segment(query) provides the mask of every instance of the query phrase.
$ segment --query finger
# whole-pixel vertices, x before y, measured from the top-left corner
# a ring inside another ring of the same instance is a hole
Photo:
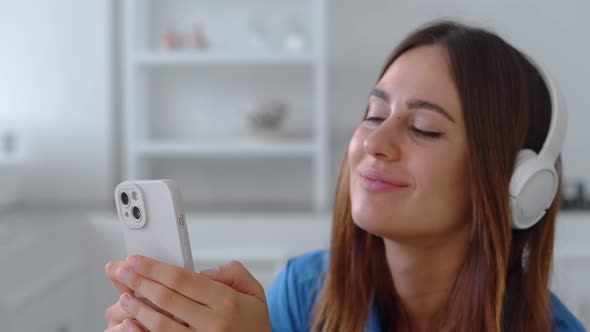
[[[155,304],[153,303],[148,299],[144,297],[139,298],[136,294],[133,295],[139,300],[146,304],[157,311],[165,315],[170,318],[177,319],[178,322],[182,324],[186,324],[185,322],[179,319],[174,317],[174,315],[160,308]]]
[[[165,315],[168,319],[173,316],[179,318],[178,323],[183,324],[186,322],[192,326],[198,327],[210,320],[213,315],[213,311],[210,307],[194,301],[175,291],[157,282],[142,276],[132,271],[125,267],[121,267],[117,275],[120,280],[128,287],[138,293],[155,305],[159,309],[156,311],[164,311],[171,314]]]
[[[247,269],[240,263],[236,261],[232,261],[217,268],[200,271],[200,273],[207,276],[216,281],[223,283],[244,294],[252,295],[261,301],[266,305],[266,299],[263,287]]]
[[[185,327],[174,320],[158,312],[149,306],[133,297],[132,295],[126,293],[122,295],[121,304],[124,309],[140,323],[150,331],[155,332],[166,332],[170,331],[179,332],[190,332],[189,328]]]
[[[135,321],[134,321],[130,319],[123,321],[123,322],[112,327],[110,327],[104,332],[141,332],[146,331],[137,325]]]
[[[122,307],[121,302],[123,297],[123,293],[119,299],[119,301],[108,308],[105,313],[105,317],[108,323],[108,327],[112,327],[120,324],[128,319],[133,319],[133,317]],[[150,306],[156,310],[160,310],[145,299],[137,299],[143,302],[147,305]],[[133,322],[144,330],[146,328],[138,322]],[[167,313],[163,312],[161,313],[169,316],[167,317],[171,317],[173,316]]]
[[[129,313],[122,308],[119,302],[117,302],[109,307],[105,312],[105,318],[108,323],[109,328],[110,327],[121,324],[124,320],[133,318],[131,317]]]
[[[120,305],[120,298],[118,302],[112,305],[105,311],[105,319],[109,322],[109,326],[119,324],[125,320],[125,319],[132,318]],[[173,315],[159,308],[154,304],[147,299],[143,298],[138,299],[154,309],[171,318],[173,317]]]
[[[145,256],[137,255],[131,255],[125,261],[124,266],[128,267],[136,273],[163,285],[192,300],[210,307],[215,307],[225,297],[232,296],[232,289],[203,275],[175,266],[154,260]]]
[[[107,275],[111,281],[112,283],[119,292],[121,294],[131,292],[133,291],[127,287],[123,284],[117,280],[116,273],[117,269],[122,265],[123,265],[123,261],[117,260],[119,261],[110,261],[106,264],[105,269]]]

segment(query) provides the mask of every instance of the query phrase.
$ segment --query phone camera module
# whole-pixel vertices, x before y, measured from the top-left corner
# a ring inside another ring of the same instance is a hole
[[[123,192],[122,194],[121,192],[121,201],[126,207],[129,203],[129,197],[127,193]]]
[[[139,221],[141,217],[141,213],[139,208],[137,207],[133,207],[132,211],[134,218],[138,221]]]

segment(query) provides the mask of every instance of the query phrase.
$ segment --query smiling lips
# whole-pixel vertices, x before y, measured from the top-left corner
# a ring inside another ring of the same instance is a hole
[[[381,192],[392,191],[405,188],[409,186],[409,184],[378,170],[374,168],[367,168],[359,171],[358,173],[360,177],[360,185],[368,191],[375,192]]]

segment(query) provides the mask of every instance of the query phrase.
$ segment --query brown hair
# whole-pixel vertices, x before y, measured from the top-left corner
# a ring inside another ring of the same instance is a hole
[[[551,117],[551,102],[547,87],[537,70],[524,55],[495,34],[485,30],[450,21],[437,21],[418,29],[401,42],[384,64],[380,77],[399,56],[408,50],[423,45],[436,45],[445,51],[449,67],[460,96],[468,144],[468,163],[469,195],[472,223],[471,240],[465,260],[458,274],[439,328],[446,331],[551,331],[552,319],[549,304],[548,281],[552,262],[555,220],[560,201],[560,187],[553,202],[540,222],[526,230],[512,230],[508,190],[509,181],[520,149],[527,148],[539,152],[548,131]],[[375,309],[383,331],[393,331],[401,326],[407,326],[407,318],[396,294],[385,257],[383,240],[359,228],[352,220],[349,187],[349,171],[346,154],[341,164],[335,196],[329,268],[313,312],[312,330],[317,331],[361,331],[366,325],[370,309]],[[561,167],[559,159],[556,165],[561,178]]]

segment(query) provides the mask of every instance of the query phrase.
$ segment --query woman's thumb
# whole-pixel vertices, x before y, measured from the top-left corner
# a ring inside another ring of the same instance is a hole
[[[241,263],[236,261],[232,261],[216,268],[204,270],[198,272],[216,281],[223,283],[241,293],[252,295],[266,304],[266,299],[263,287]]]

